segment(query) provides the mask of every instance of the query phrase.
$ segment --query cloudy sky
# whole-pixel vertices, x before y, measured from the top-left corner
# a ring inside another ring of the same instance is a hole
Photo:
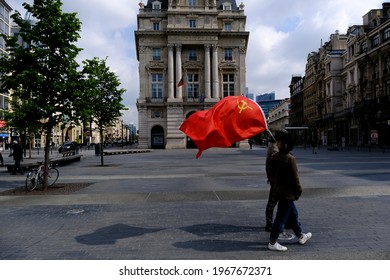
[[[274,91],[277,99],[289,97],[289,91],[288,87],[292,75],[299,74],[303,76],[307,57],[310,52],[319,50],[322,42],[328,41],[331,34],[337,30],[341,33],[346,33],[349,26],[356,24],[362,24],[362,16],[372,9],[381,8],[383,0],[325,0],[319,1],[303,0],[237,0],[237,4],[244,2],[247,19],[247,29],[250,33],[247,55],[247,86],[250,92],[256,95]],[[62,0],[64,12],[76,12],[82,23],[81,39],[77,42],[77,46],[84,49],[79,56],[79,63],[84,60],[98,57],[102,59],[107,57],[107,63],[111,70],[119,76],[123,88],[127,90],[124,96],[124,105],[130,109],[124,113],[124,119],[126,123],[133,123],[138,126],[138,120],[136,102],[138,95],[138,63],[135,52],[134,31],[137,27],[137,16],[140,0]],[[33,3],[33,0],[5,0],[11,7],[24,15],[25,11],[22,6],[22,2]]]

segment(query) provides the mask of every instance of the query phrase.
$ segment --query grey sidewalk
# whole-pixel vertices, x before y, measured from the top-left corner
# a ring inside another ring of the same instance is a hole
[[[154,150],[149,153],[111,156],[105,157],[106,167],[99,167],[100,159],[90,151],[86,152],[81,161],[61,168],[59,182],[91,182],[91,186],[69,195],[37,196],[0,196],[0,259],[216,259],[390,259],[390,210],[390,154],[356,151],[345,151],[333,152],[321,150],[315,156],[310,150],[296,149],[295,153],[304,191],[303,196],[297,203],[303,229],[313,232],[313,237],[306,246],[297,245],[296,240],[281,242],[290,249],[285,253],[271,252],[267,250],[268,233],[264,232],[264,211],[269,188],[265,175],[265,149],[257,148],[253,150],[237,149],[212,149],[205,151],[200,159],[195,159],[196,150]],[[24,177],[9,175],[0,171],[0,191],[24,184]]]

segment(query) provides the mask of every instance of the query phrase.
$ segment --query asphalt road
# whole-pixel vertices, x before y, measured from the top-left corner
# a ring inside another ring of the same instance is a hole
[[[296,239],[279,241],[289,249],[284,253],[268,251],[267,246],[269,233],[264,232],[265,219],[264,214],[269,188],[265,174],[265,148],[256,147],[252,150],[232,148],[228,149],[212,149],[205,151],[199,159],[195,159],[196,150],[152,150],[148,153],[139,153],[105,156],[105,167],[99,166],[100,158],[95,156],[93,151],[83,151],[82,161],[59,167],[60,175],[58,182],[89,182],[90,186],[72,194],[62,195],[0,196],[0,260],[241,260],[390,260],[390,153],[361,151],[335,151],[319,150],[318,154],[312,154],[310,149],[294,149],[304,193],[297,203],[301,223],[304,230],[312,232],[313,238],[304,246],[298,244]],[[23,186],[25,176],[11,176],[5,169],[0,169],[0,191]],[[34,154],[32,160],[36,160],[43,155]]]

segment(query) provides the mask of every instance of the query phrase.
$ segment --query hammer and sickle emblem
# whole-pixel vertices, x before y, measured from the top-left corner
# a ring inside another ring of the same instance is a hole
[[[243,113],[241,112],[247,109],[253,110],[253,108],[249,106],[247,102],[245,100],[241,100],[240,103],[237,99],[237,106],[239,110],[239,114]]]

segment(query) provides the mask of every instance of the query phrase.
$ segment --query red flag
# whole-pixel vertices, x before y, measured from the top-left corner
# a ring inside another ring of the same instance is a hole
[[[253,101],[243,96],[229,96],[222,99],[210,109],[196,112],[185,120],[180,127],[180,130],[188,136],[195,143],[199,150],[195,158],[199,158],[203,151],[212,147],[230,147],[233,143],[250,138],[262,132],[267,129],[267,123],[263,112],[260,106]]]
[[[183,81],[183,75],[177,85],[177,87],[179,87],[183,86],[184,82]]]

